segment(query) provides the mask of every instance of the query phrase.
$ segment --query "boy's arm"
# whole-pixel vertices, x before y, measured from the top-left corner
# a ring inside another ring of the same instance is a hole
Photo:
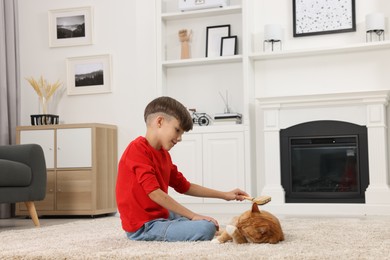
[[[150,199],[154,201],[154,202],[167,209],[170,211],[174,212],[191,220],[207,220],[213,222],[218,229],[219,225],[218,222],[214,219],[210,217],[197,214],[193,212],[179,203],[166,193],[161,190],[162,189],[157,189],[150,193],[149,194]]]
[[[223,199],[228,201],[230,200],[234,200],[243,201],[245,196],[249,196],[247,193],[239,189],[235,189],[231,191],[225,192],[212,189],[208,188],[192,183],[191,184],[189,190],[184,194],[199,197],[216,198]]]

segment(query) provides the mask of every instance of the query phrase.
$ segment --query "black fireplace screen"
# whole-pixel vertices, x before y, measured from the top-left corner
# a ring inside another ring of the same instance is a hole
[[[325,138],[291,139],[291,158],[292,192],[358,192],[358,176],[359,178],[357,160],[357,146],[356,137],[336,137],[334,138]]]
[[[281,154],[282,184],[286,193],[286,202],[310,202],[339,203],[364,203],[365,200],[364,193],[368,185],[368,164],[367,141],[366,127],[359,126],[343,122],[333,121],[315,121],[281,130]]]

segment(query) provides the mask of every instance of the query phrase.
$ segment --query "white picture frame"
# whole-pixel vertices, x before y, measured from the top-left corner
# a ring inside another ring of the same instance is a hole
[[[83,45],[89,45],[93,44],[93,8],[90,6],[81,7],[64,9],[49,10],[48,14],[49,40],[49,47],[61,47]]]
[[[67,94],[70,95],[97,94],[104,93],[108,93],[112,92],[111,87],[112,83],[111,54],[103,54],[101,55],[88,56],[76,57],[70,57],[66,59],[67,77]]]

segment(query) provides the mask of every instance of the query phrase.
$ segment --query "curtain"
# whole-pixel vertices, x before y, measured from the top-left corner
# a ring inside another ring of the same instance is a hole
[[[0,0],[0,145],[14,144],[16,140],[16,127],[19,123],[20,119],[20,91],[19,68],[18,45],[17,0]],[[8,218],[14,215],[14,204],[4,203],[0,203],[0,219]]]
[[[20,119],[20,94],[19,65],[18,42],[18,33],[17,0],[0,0],[0,145],[14,144],[16,140],[16,127],[19,123]]]

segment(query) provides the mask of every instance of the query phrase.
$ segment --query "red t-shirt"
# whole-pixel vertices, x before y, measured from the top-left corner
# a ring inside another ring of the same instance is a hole
[[[128,232],[135,232],[146,222],[159,218],[168,218],[169,214],[168,210],[162,207],[150,199],[148,195],[151,192],[159,188],[167,194],[169,185],[180,193],[185,193],[190,188],[190,184],[182,174],[178,171],[176,166],[172,163],[170,155],[167,151],[163,149],[157,150],[150,145],[144,137],[138,137],[128,145],[121,158],[118,167],[118,173],[116,187],[116,200],[122,223],[122,228]]]

